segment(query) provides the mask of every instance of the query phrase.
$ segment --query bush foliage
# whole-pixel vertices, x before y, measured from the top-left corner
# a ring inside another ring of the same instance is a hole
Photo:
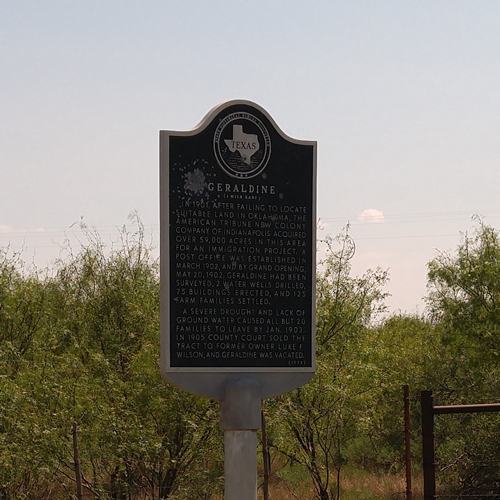
[[[59,262],[50,273],[24,273],[20,260],[6,251],[0,252],[0,499],[91,498],[209,499],[222,491],[223,455],[216,403],[184,393],[162,380],[159,373],[159,269],[146,246],[140,229],[135,235],[124,235],[120,247],[108,253],[95,235],[90,234],[87,247]],[[429,265],[428,316],[395,315],[383,317],[387,272],[377,269],[353,278],[350,267],[355,247],[347,233],[328,241],[328,253],[317,273],[317,373],[309,385],[264,403],[267,451],[271,457],[271,478],[286,477],[285,468],[299,466],[308,474],[315,497],[324,500],[341,498],[343,472],[347,466],[383,473],[401,470],[403,448],[401,386],[408,383],[414,393],[432,387],[436,400],[447,404],[493,401],[499,397],[500,248],[497,230],[479,223],[475,234],[466,237],[454,255],[439,254]],[[491,488],[492,474],[477,464],[498,459],[499,418],[439,419],[437,431],[442,482],[463,492],[473,486]],[[412,403],[414,457],[420,458],[419,407],[415,398]]]

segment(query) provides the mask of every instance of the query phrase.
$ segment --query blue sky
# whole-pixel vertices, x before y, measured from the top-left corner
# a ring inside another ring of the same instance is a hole
[[[0,2],[0,171],[3,189],[0,199],[0,245],[23,246],[25,258],[44,266],[57,256],[68,227],[82,217],[110,239],[132,210],[136,210],[156,243],[158,230],[158,129],[192,129],[213,105],[231,98],[251,99],[266,108],[285,132],[297,138],[318,140],[318,210],[323,234],[336,234],[349,220],[358,247],[353,269],[359,274],[369,267],[388,267],[391,275],[389,306],[394,310],[422,311],[425,292],[425,264],[439,250],[453,250],[460,241],[460,232],[472,228],[471,215],[478,214],[495,227],[500,222],[500,3],[495,1],[379,1],[277,2],[170,1]]]

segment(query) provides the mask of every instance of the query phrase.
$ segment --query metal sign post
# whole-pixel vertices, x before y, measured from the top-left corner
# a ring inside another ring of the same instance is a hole
[[[225,432],[225,499],[256,499],[256,432],[260,427],[260,407],[262,399],[280,394],[305,383],[313,374],[315,367],[314,325],[315,287],[316,142],[294,140],[284,134],[265,110],[251,101],[228,101],[210,111],[197,128],[188,132],[160,131],[161,298],[161,371],[167,379],[182,388],[221,401],[221,426]]]

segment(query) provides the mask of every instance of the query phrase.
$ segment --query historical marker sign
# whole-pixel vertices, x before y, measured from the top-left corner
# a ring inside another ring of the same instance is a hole
[[[166,376],[183,387],[206,394],[218,396],[226,378],[240,372],[251,373],[259,382],[270,387],[268,393],[276,393],[304,382],[314,370],[314,319],[316,142],[292,140],[280,130],[267,112],[249,101],[230,101],[212,110],[195,130],[188,132],[161,131],[160,135],[161,231],[162,370]],[[272,376],[278,383],[267,383]]]

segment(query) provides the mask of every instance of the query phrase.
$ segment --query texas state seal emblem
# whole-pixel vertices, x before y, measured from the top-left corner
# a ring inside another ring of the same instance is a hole
[[[255,177],[263,171],[267,165],[271,154],[271,141],[269,133],[265,126],[259,118],[247,112],[236,112],[228,115],[222,119],[215,130],[213,143],[215,156],[222,169],[230,176],[242,179]]]

